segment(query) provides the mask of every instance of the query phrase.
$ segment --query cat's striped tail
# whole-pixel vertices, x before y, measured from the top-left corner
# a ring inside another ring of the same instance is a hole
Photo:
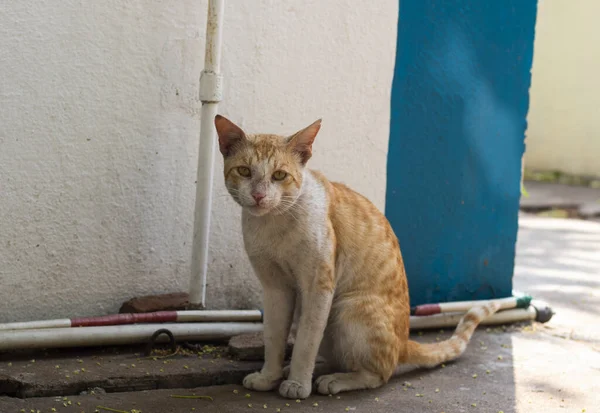
[[[475,330],[480,323],[482,321],[496,312],[500,308],[500,304],[494,301],[490,301],[489,303],[471,308],[460,321],[453,335],[450,339],[437,343],[428,343],[424,344],[413,341],[409,341],[406,355],[402,363],[414,365],[421,367],[433,367],[448,361],[453,360],[461,356],[464,352]]]

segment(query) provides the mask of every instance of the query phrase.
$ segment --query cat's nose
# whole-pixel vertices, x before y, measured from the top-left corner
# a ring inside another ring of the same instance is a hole
[[[266,194],[264,193],[253,193],[252,196],[256,202],[258,205],[262,199],[265,198]]]

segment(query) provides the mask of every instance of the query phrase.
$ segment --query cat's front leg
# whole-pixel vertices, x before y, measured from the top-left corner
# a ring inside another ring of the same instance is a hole
[[[283,381],[279,389],[280,394],[284,397],[295,399],[304,399],[310,395],[312,387],[312,377],[319,348],[327,324],[333,297],[333,269],[326,265],[320,267],[321,273],[314,278],[308,288],[303,288],[301,294],[302,305],[297,335],[293,350],[288,379]],[[332,280],[325,282],[321,280]]]
[[[252,262],[263,287],[264,315],[263,326],[264,330],[265,362],[261,371],[247,375],[243,381],[243,386],[250,390],[267,391],[274,389],[280,382],[283,375],[283,366],[286,344],[291,324],[295,300],[295,292],[285,281],[274,264]]]

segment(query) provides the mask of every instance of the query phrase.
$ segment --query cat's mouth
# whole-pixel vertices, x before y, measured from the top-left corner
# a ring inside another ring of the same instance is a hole
[[[269,207],[264,205],[256,205],[248,206],[246,208],[251,215],[258,216],[262,216],[267,214],[273,209]]]

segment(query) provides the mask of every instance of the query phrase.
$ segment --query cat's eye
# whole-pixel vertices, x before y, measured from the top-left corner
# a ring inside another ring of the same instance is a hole
[[[251,173],[250,169],[248,167],[240,166],[242,167],[238,167],[237,170],[238,174],[243,177],[250,177]]]
[[[286,178],[287,177],[287,173],[283,171],[275,171],[272,176],[273,179],[277,181],[280,181]]]

